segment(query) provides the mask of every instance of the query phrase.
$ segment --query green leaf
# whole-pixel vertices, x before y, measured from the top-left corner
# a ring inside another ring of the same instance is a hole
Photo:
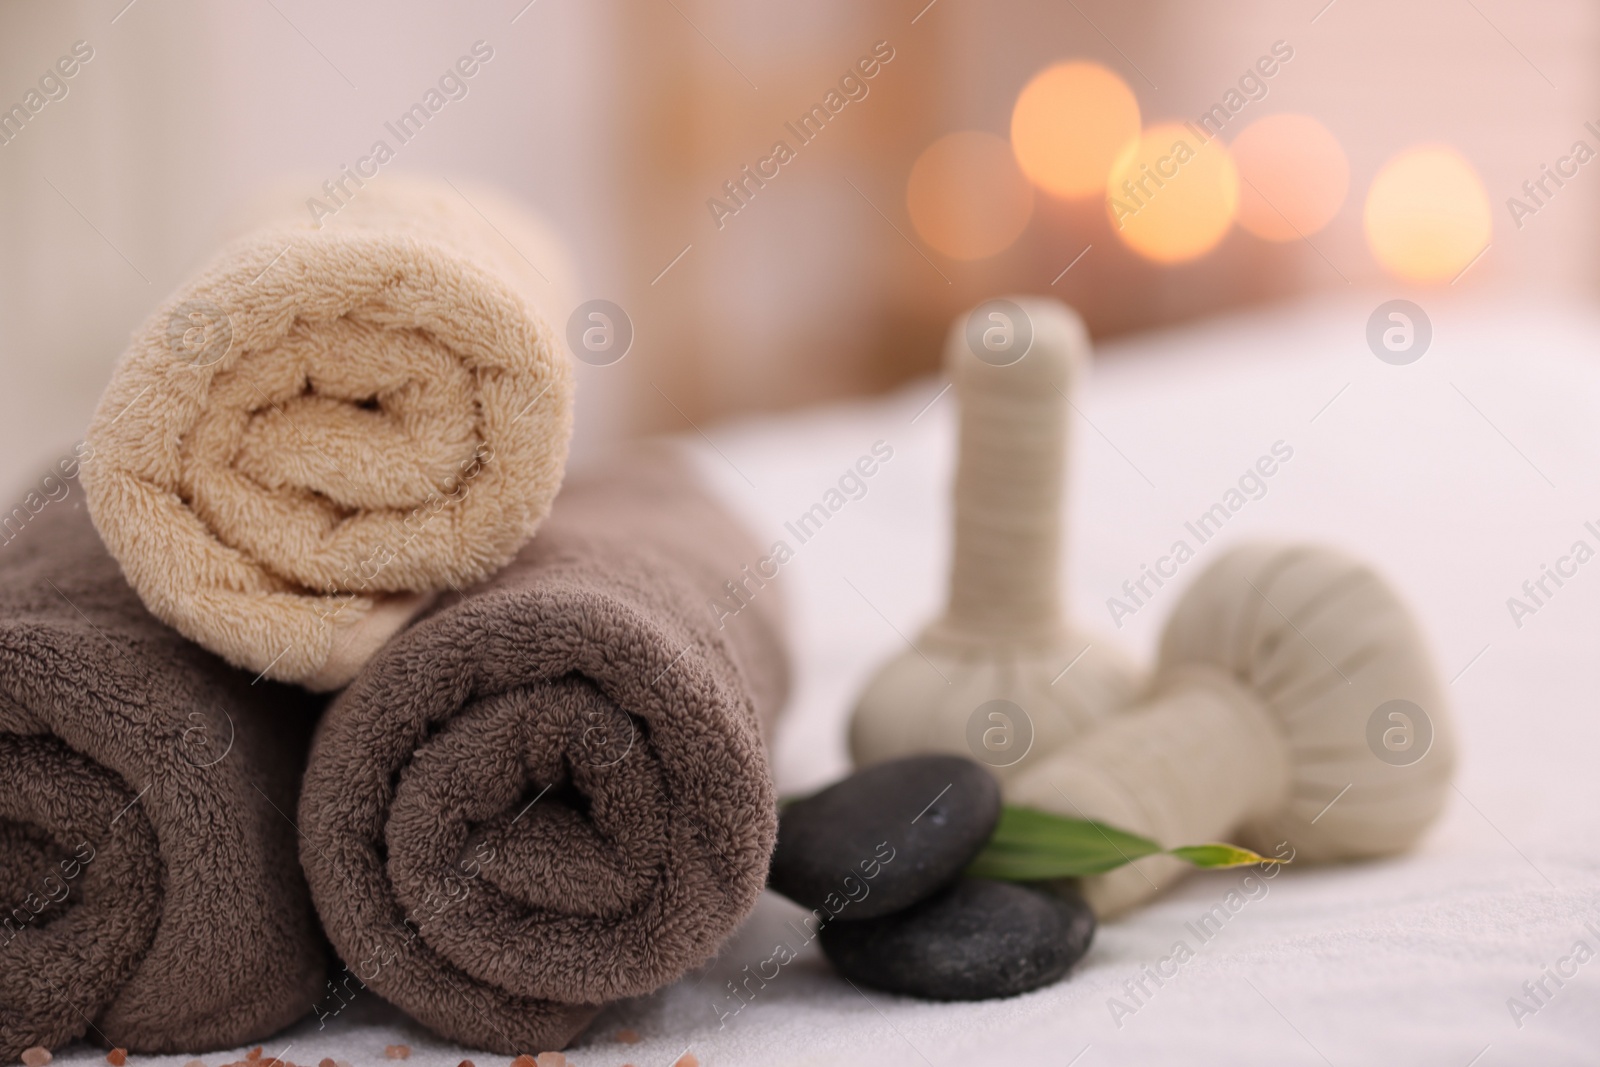
[[[1175,856],[1203,869],[1223,869],[1254,865],[1263,863],[1280,864],[1289,862],[1279,858],[1264,857],[1253,851],[1236,846],[1222,843],[1209,843],[1200,845],[1182,846],[1168,850],[1168,854]]]
[[[1076,877],[1108,871],[1142,857],[1163,851],[1155,841],[1098,822],[1067,818],[1028,808],[1005,806],[990,841],[968,870],[973,876],[1015,881]]]
[[[1032,881],[1085,876],[1107,872],[1145,856],[1167,853],[1201,868],[1216,869],[1286,861],[1259,856],[1253,851],[1218,842],[1164,850],[1157,842],[1097,821],[1070,818],[1030,808],[1005,806],[990,840],[966,871],[970,876],[1009,881]]]

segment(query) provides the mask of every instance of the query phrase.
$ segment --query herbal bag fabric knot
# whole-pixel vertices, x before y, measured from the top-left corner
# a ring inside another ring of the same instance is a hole
[[[262,1041],[307,1013],[326,979],[323,944],[297,857],[291,815],[319,698],[233,669],[149,615],[102,547],[72,480],[70,493],[52,500],[0,551],[0,909],[0,1061],[12,1063],[29,1046],[55,1048],[84,1037],[143,1053],[197,1053]]]
[[[542,532],[507,569],[479,588],[443,597],[430,614],[393,640],[336,700],[318,729],[300,806],[301,856],[327,935],[346,964],[348,988],[369,988],[445,1038],[510,1055],[560,1048],[578,1034],[605,1001],[652,992],[710,958],[749,912],[765,883],[777,823],[764,737],[784,697],[788,671],[772,595],[719,626],[712,600],[760,552],[677,462],[636,456],[565,488]]]
[[[395,181],[364,186],[333,216],[311,225],[303,211],[238,239],[154,313],[124,352],[87,435],[94,457],[82,474],[94,522],[130,582],[154,614],[235,665],[323,691],[341,686],[438,591],[479,581],[507,563],[547,513],[563,476],[571,428],[573,378],[562,343],[534,311],[548,285],[533,262],[551,242],[514,207],[476,193],[470,203],[449,184]]]

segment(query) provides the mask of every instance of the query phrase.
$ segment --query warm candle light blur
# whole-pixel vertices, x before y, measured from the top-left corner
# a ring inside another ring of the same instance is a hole
[[[1471,163],[1450,146],[1433,145],[1411,148],[1390,159],[1374,179],[1365,204],[1365,230],[1368,244],[1379,263],[1394,275],[1414,281],[1451,280],[1481,253],[1491,237],[1490,203],[1483,184]]]
[[[1121,239],[1139,254],[1160,263],[1179,263],[1197,258],[1215,247],[1230,229],[1239,201],[1238,173],[1226,147],[1216,138],[1203,142],[1183,124],[1165,123],[1147,128],[1134,153],[1112,174],[1106,209]]]
[[[1267,116],[1246,127],[1228,147],[1240,177],[1238,220],[1241,227],[1258,237],[1275,242],[1291,241],[1312,235],[1329,223],[1337,214],[1349,189],[1349,162],[1337,138],[1318,120],[1306,115],[1284,113]]]
[[[906,191],[907,210],[918,235],[931,247],[952,259],[971,260],[993,256],[1011,245],[1026,227],[1033,210],[1033,190],[1017,166],[1007,141],[989,132],[970,130],[946,134],[923,151],[911,168]]]
[[[1117,74],[1093,62],[1068,62],[1052,65],[1034,76],[1019,94],[1012,113],[1011,140],[1018,164],[1029,179],[1046,191],[1059,197],[1079,199],[1103,195],[1108,176],[1138,143],[1141,114],[1134,93]]]

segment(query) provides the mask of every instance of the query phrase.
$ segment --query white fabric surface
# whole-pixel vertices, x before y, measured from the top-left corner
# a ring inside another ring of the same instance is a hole
[[[856,990],[833,974],[812,944],[734,1016],[723,984],[767,958],[799,910],[770,894],[713,966],[656,995],[609,1008],[570,1063],[666,1067],[687,1049],[703,1065],[970,1064],[1416,1064],[1488,1067],[1600,1063],[1600,958],[1590,960],[1518,1028],[1506,1004],[1582,939],[1600,953],[1600,719],[1594,712],[1600,661],[1600,561],[1589,562],[1518,629],[1505,602],[1580,537],[1600,547],[1582,523],[1600,520],[1600,315],[1565,307],[1486,307],[1425,297],[1435,336],[1423,360],[1402,368],[1378,362],[1364,344],[1366,317],[1388,293],[1207,322],[1106,346],[1077,402],[1066,595],[1077,619],[1147,661],[1173,599],[1224,544],[1247,534],[1327,541],[1373,561],[1416,606],[1455,704],[1462,749],[1457,794],[1416,853],[1393,861],[1329,868],[1290,867],[1204,944],[1185,928],[1240,884],[1240,871],[1195,874],[1143,909],[1101,928],[1085,961],[1059,985],[1011,1000],[950,1006]],[[878,439],[895,455],[781,570],[797,659],[797,689],[775,751],[781,790],[796,794],[845,772],[844,719],[867,674],[936,612],[943,596],[954,413],[946,396],[913,421],[943,384],[929,379],[883,399],[713,429],[694,446],[717,487],[767,540],[812,504]],[[1147,608],[1113,632],[1104,602],[1281,438],[1295,456]],[[312,1020],[267,1049],[299,1062],[381,1063],[385,1044],[407,1042],[418,1067],[505,1062],[434,1042],[365,995],[321,1031]],[[1196,955],[1118,1027],[1109,1006],[1182,938]],[[627,1025],[645,1040],[625,1047],[608,1036]],[[57,1060],[102,1062],[84,1049]]]

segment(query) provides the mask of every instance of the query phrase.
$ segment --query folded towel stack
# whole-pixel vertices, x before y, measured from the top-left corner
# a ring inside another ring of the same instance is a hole
[[[777,823],[766,736],[787,687],[787,666],[770,597],[725,625],[709,604],[757,551],[666,449],[630,453],[562,491],[572,407],[572,372],[560,341],[538,314],[540,229],[508,206],[443,185],[397,181],[366,188],[320,229],[279,222],[243,237],[154,314],[117,367],[80,454],[83,482],[0,551],[0,889],[13,907],[0,935],[0,1060],[85,1037],[139,1052],[203,1052],[261,1039],[317,1009],[330,982],[365,985],[447,1038],[510,1053],[535,1053],[569,1043],[606,1001],[659,989],[713,954],[751,908],[764,883]],[[330,974],[329,940],[344,966]]]

